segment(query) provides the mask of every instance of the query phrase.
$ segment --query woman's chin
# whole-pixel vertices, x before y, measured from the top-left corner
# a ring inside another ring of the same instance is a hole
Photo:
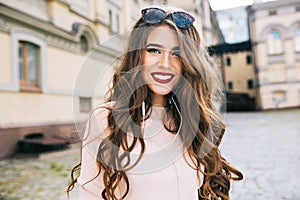
[[[161,87],[153,86],[155,87],[150,87],[151,90],[154,94],[164,96],[169,94],[172,90],[173,89],[165,87],[159,86]]]

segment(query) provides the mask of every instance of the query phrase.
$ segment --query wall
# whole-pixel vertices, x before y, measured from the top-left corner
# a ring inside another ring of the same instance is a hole
[[[299,53],[295,52],[294,43],[294,37],[296,29],[300,27],[300,13],[297,9],[300,5],[300,1],[291,0],[287,1],[280,1],[258,4],[250,7],[250,18],[251,38],[254,45],[255,43],[254,49],[256,66],[258,75],[260,98],[258,103],[259,103],[261,109],[272,109],[279,108],[296,107],[300,106],[300,98],[299,93],[300,89],[299,68],[298,61]],[[276,30],[280,32],[283,46],[283,50],[281,54],[268,55],[267,36],[272,30]]]
[[[255,91],[254,87],[251,89],[248,88],[247,80],[252,80],[254,85],[255,81],[255,77],[253,65],[252,63],[248,64],[247,65],[246,58],[247,56],[251,56],[251,60],[252,58],[251,52],[245,51],[238,51],[240,52],[232,53],[225,53],[223,56],[223,61],[225,69],[225,75],[226,89],[228,92],[243,93],[247,94],[251,97],[255,97]],[[230,58],[231,62],[230,66],[226,65],[226,58]],[[233,84],[233,89],[229,89],[228,86],[228,82],[232,82]]]

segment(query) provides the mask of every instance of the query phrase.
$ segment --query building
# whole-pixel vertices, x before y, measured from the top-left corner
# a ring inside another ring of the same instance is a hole
[[[276,1],[254,4],[248,7],[248,11],[250,31],[250,35],[253,46],[255,72],[258,80],[257,87],[257,104],[259,109],[271,109],[293,107],[300,107],[300,0],[279,0]]]
[[[255,102],[256,92],[255,85],[256,79],[254,71],[252,48],[251,41],[249,40],[247,41],[238,43],[230,44],[225,43],[214,46],[211,46],[211,50],[216,61],[222,71],[224,86],[226,93],[227,100],[226,105],[226,111],[238,111],[255,110]]]
[[[133,21],[140,16],[140,8],[156,2],[143,0],[18,0],[0,0],[0,43],[1,49],[0,58],[1,62],[0,71],[0,137],[0,159],[12,155],[17,149],[17,142],[26,135],[33,133],[42,133],[48,136],[56,136],[71,138],[78,138],[76,132],[82,129],[82,124],[87,118],[91,109],[102,102],[108,87],[101,87],[107,85],[114,71],[118,57],[122,54],[122,40]],[[210,23],[214,25],[209,32],[220,33],[212,29],[217,27],[216,20]],[[215,34],[211,37],[216,43],[219,39],[220,35]],[[200,3],[194,6],[201,8]],[[201,17],[197,17],[196,21],[200,21]],[[206,20],[212,20],[215,18],[211,17]]]
[[[216,11],[216,14],[225,42],[220,44],[211,46],[210,49],[214,57],[217,64],[220,68],[222,72],[224,84],[224,88],[226,92],[226,111],[237,111],[254,110],[255,108],[254,104],[256,95],[255,83],[256,79],[254,71],[252,48],[252,44],[250,40],[247,14],[246,7],[236,7],[238,8],[233,8]]]
[[[137,14],[143,2],[139,1],[111,0],[107,1],[103,0],[99,1],[89,0],[84,1],[78,0],[54,0],[50,1],[42,0],[2,0],[0,4],[0,35],[1,53],[0,58],[1,62],[0,85],[0,133],[1,137],[0,144],[0,158],[12,155],[16,150],[18,140],[31,133],[41,132],[48,136],[57,135],[64,137],[72,137],[76,131],[73,120],[79,121],[87,118],[89,112],[93,106],[103,101],[103,93],[94,94],[97,77],[120,52],[112,43],[110,47],[101,44],[109,38],[119,32],[126,29],[138,15]],[[80,80],[82,74],[86,75],[85,80],[88,84],[84,85]],[[85,65],[90,65],[89,73],[84,74]],[[106,70],[112,75],[114,68]],[[93,55],[86,59],[93,48]]]

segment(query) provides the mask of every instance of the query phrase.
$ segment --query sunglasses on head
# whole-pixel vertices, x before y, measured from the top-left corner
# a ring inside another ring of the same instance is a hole
[[[195,20],[195,18],[189,14],[185,12],[181,11],[167,12],[166,11],[159,8],[157,8],[151,7],[153,8],[146,8],[141,11],[144,21],[148,23],[149,24],[157,24],[161,22],[166,18],[170,16],[172,21],[176,24],[176,26],[182,29],[186,29],[190,27],[193,23]]]

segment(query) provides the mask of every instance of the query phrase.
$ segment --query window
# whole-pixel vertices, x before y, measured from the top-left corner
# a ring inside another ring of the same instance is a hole
[[[269,12],[269,16],[276,15],[277,13],[277,11],[275,10],[270,10]]]
[[[298,28],[297,29],[295,33],[295,42],[294,40],[295,44],[295,50],[296,52],[300,52],[300,27]]]
[[[278,54],[282,53],[283,51],[282,41],[281,36],[279,31],[273,30],[275,31],[271,31],[268,35],[267,40],[268,51],[269,55]]]
[[[227,57],[226,60],[226,65],[229,66],[231,65],[231,61],[230,57]]]
[[[111,8],[108,11],[109,28],[110,33],[116,33],[120,31],[121,29],[122,23],[121,18],[119,14],[122,11],[119,8],[112,5],[111,4]]]
[[[19,41],[18,52],[18,56],[19,76],[20,86],[21,90],[26,91],[40,91],[39,86],[39,81],[40,61],[40,55],[40,47],[32,43],[24,41]]]
[[[253,89],[253,80],[249,79],[247,82],[248,89]]]
[[[247,64],[251,64],[252,62],[252,57],[249,55],[247,55],[246,58],[246,62]]]
[[[116,15],[117,28],[117,32],[121,31],[120,30],[120,19],[119,15]]]
[[[112,28],[113,25],[112,20],[112,12],[113,11],[109,10],[109,27],[111,32],[113,30],[113,26]]]
[[[233,84],[230,80],[228,83],[228,89],[231,89],[229,90],[233,89]]]
[[[79,97],[80,108],[80,112],[90,112],[92,107],[91,98],[89,97]]]
[[[12,28],[11,34],[12,38],[12,58],[11,56],[13,71],[12,78],[12,82],[3,87],[4,88],[17,92],[47,92],[46,67],[46,55],[47,57],[46,48],[46,44],[45,39],[35,32],[30,30],[25,31],[17,28],[16,29]]]
[[[83,52],[87,52],[89,50],[89,46],[87,37],[83,35],[80,37],[80,50]]]

